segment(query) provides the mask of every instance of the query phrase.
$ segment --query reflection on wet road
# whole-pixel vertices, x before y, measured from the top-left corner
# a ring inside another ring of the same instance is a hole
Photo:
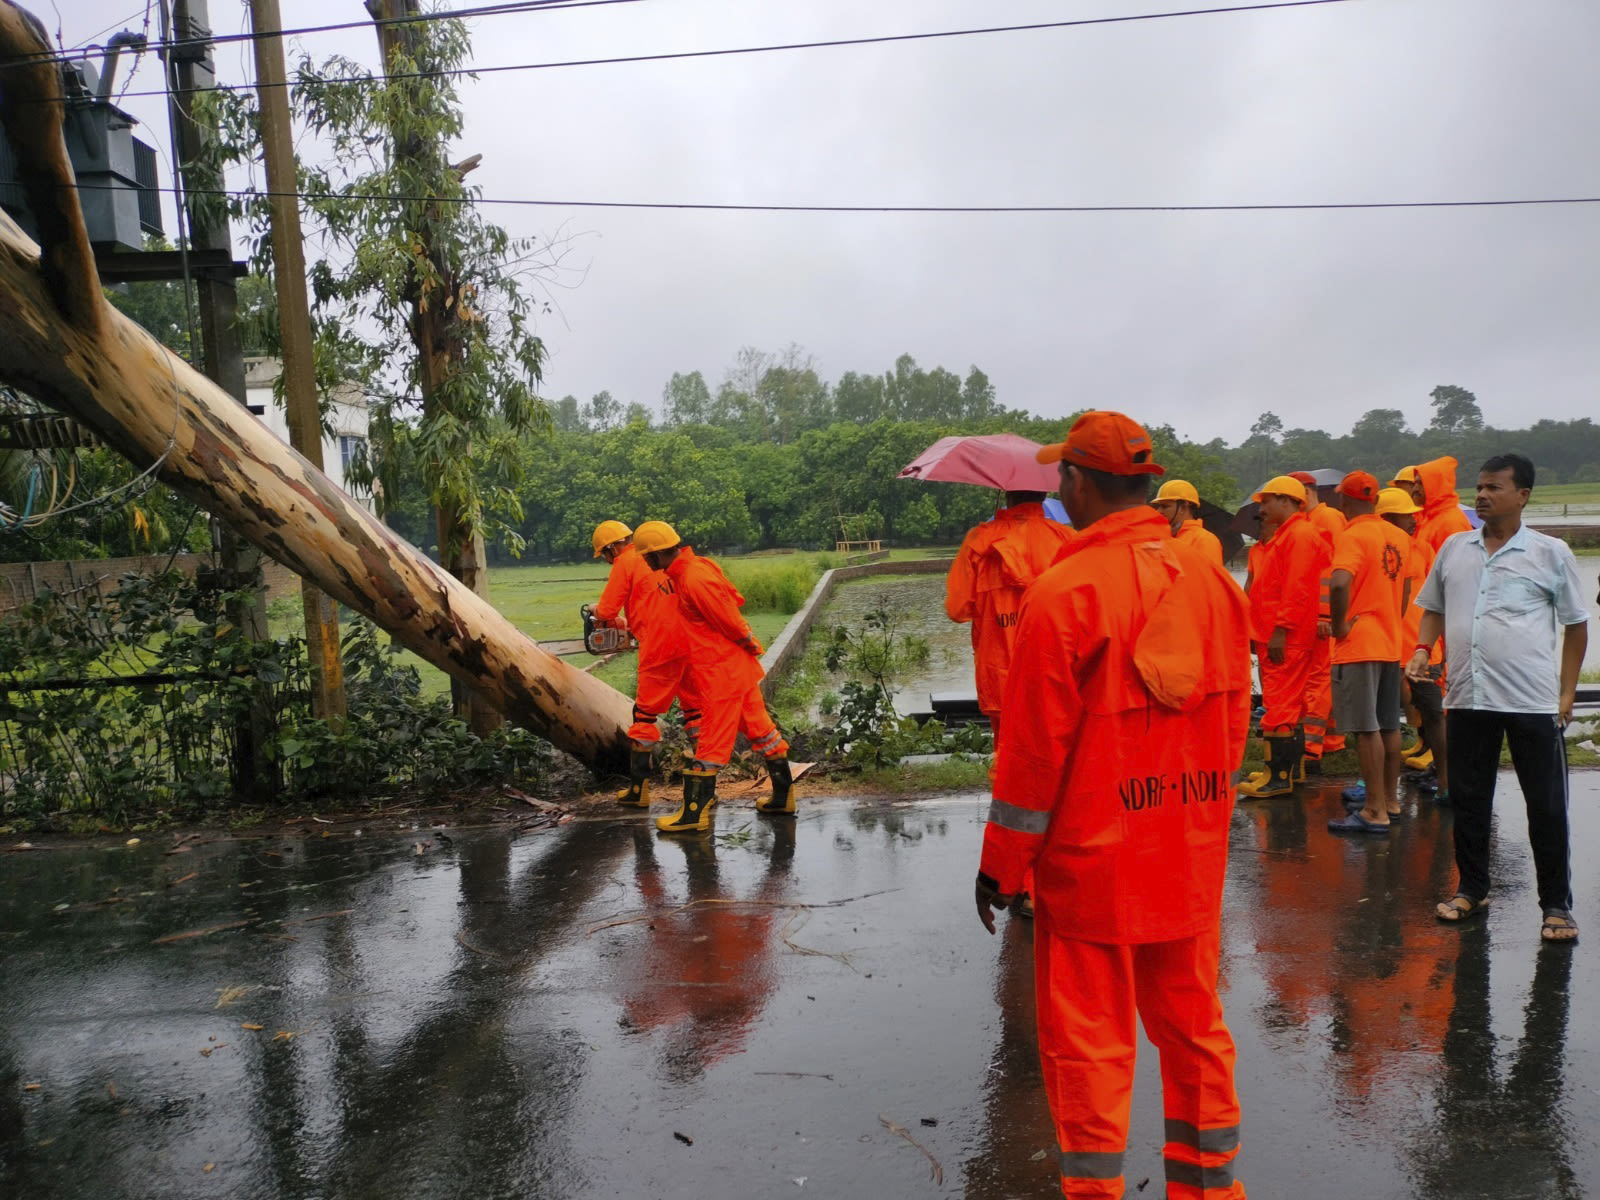
[[[971,913],[970,888],[986,801],[970,796],[899,803],[824,801],[784,828],[735,801],[718,812],[716,838],[661,840],[634,815],[519,838],[502,829],[415,836],[272,837],[165,854],[172,842],[6,855],[0,866],[0,1195],[25,1197],[747,1197],[756,1195],[1038,1197],[1055,1196],[1053,1143],[1033,1040],[1030,928],[1012,920],[991,940]],[[1434,924],[1428,907],[1449,879],[1448,814],[1423,802],[1387,841],[1341,842],[1322,831],[1338,790],[1238,811],[1224,930],[1224,985],[1246,1114],[1240,1173],[1255,1197],[1584,1197],[1600,1177],[1600,1069],[1592,1015],[1599,974],[1592,948],[1541,947],[1515,779],[1505,776],[1499,834],[1500,885],[1488,921],[1462,930]],[[1146,1046],[1136,1082],[1128,1194],[1160,1194],[1159,1077]],[[1598,775],[1574,778],[1578,914],[1595,926]]]

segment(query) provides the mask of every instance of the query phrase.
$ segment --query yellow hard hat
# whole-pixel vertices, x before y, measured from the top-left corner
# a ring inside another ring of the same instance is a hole
[[[661,521],[646,521],[639,526],[634,535],[634,546],[642,555],[679,546],[682,540],[670,525]]]
[[[1198,507],[1200,503],[1200,498],[1196,489],[1187,481],[1174,479],[1164,482],[1159,489],[1155,497],[1155,501],[1185,501]]]
[[[632,535],[633,531],[623,522],[616,520],[607,520],[600,523],[595,529],[592,537],[594,557],[599,558],[603,548]]]
[[[1398,487],[1387,487],[1380,490],[1376,504],[1376,514],[1380,516],[1393,514],[1397,515],[1421,513],[1423,510],[1415,504],[1411,495],[1406,489]]]
[[[1291,476],[1282,475],[1269,479],[1251,498],[1258,503],[1267,495],[1281,495],[1289,497],[1304,505],[1306,501],[1306,490],[1304,484]]]
[[[1400,469],[1390,483],[1390,487],[1419,481],[1419,475],[1416,466],[1407,466]]]

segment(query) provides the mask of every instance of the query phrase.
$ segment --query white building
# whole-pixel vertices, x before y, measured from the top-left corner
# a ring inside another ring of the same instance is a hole
[[[323,429],[323,472],[337,485],[370,510],[374,507],[370,489],[350,485],[348,474],[354,459],[367,454],[370,417],[367,397],[358,385],[348,384],[339,388],[332,397],[324,399],[332,432]],[[287,444],[290,440],[286,411],[274,395],[274,385],[282,371],[281,360],[269,357],[249,357],[245,359],[247,403],[249,407],[278,438]]]

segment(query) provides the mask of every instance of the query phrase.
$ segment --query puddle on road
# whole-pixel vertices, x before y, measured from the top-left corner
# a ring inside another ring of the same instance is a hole
[[[0,857],[0,1195],[45,1200],[85,1197],[670,1197],[722,1200],[766,1195],[1052,1197],[1054,1152],[1033,1037],[1031,927],[1009,918],[996,939],[979,928],[969,896],[987,802],[982,795],[895,802],[806,801],[795,823],[759,818],[732,788],[717,809],[714,837],[659,838],[641,816],[581,822],[521,838],[502,830],[259,838],[166,854],[170,839]],[[1600,980],[1595,955],[1539,944],[1521,807],[1511,774],[1501,776],[1496,907],[1485,921],[1462,931],[1433,922],[1428,906],[1450,883],[1449,812],[1412,797],[1405,825],[1387,838],[1347,844],[1324,832],[1339,784],[1236,811],[1224,919],[1223,996],[1238,1046],[1247,1138],[1238,1167],[1253,1196],[1318,1195],[1318,1179],[1360,1196],[1456,1200],[1511,1196],[1584,1197],[1600,1174],[1600,1065],[1588,1017]],[[1135,1078],[1128,1186],[1161,1179],[1161,1086],[1147,1045]],[[1597,912],[1600,773],[1574,775],[1578,913]]]

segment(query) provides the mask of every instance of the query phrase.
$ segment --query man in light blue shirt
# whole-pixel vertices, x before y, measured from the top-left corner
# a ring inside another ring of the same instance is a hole
[[[1448,770],[1456,815],[1453,832],[1459,879],[1457,894],[1436,906],[1438,919],[1454,923],[1483,912],[1488,905],[1490,817],[1502,741],[1507,741],[1525,802],[1543,920],[1540,937],[1548,941],[1575,942],[1579,930],[1572,915],[1566,757],[1563,730],[1571,715],[1579,672],[1587,648],[1587,617],[1571,548],[1522,524],[1521,515],[1534,486],[1534,464],[1519,454],[1490,457],[1479,472],[1475,507],[1483,526],[1444,541],[1416,602],[1424,610],[1418,644],[1406,669],[1411,679],[1426,679],[1429,647],[1442,634],[1445,640]]]

